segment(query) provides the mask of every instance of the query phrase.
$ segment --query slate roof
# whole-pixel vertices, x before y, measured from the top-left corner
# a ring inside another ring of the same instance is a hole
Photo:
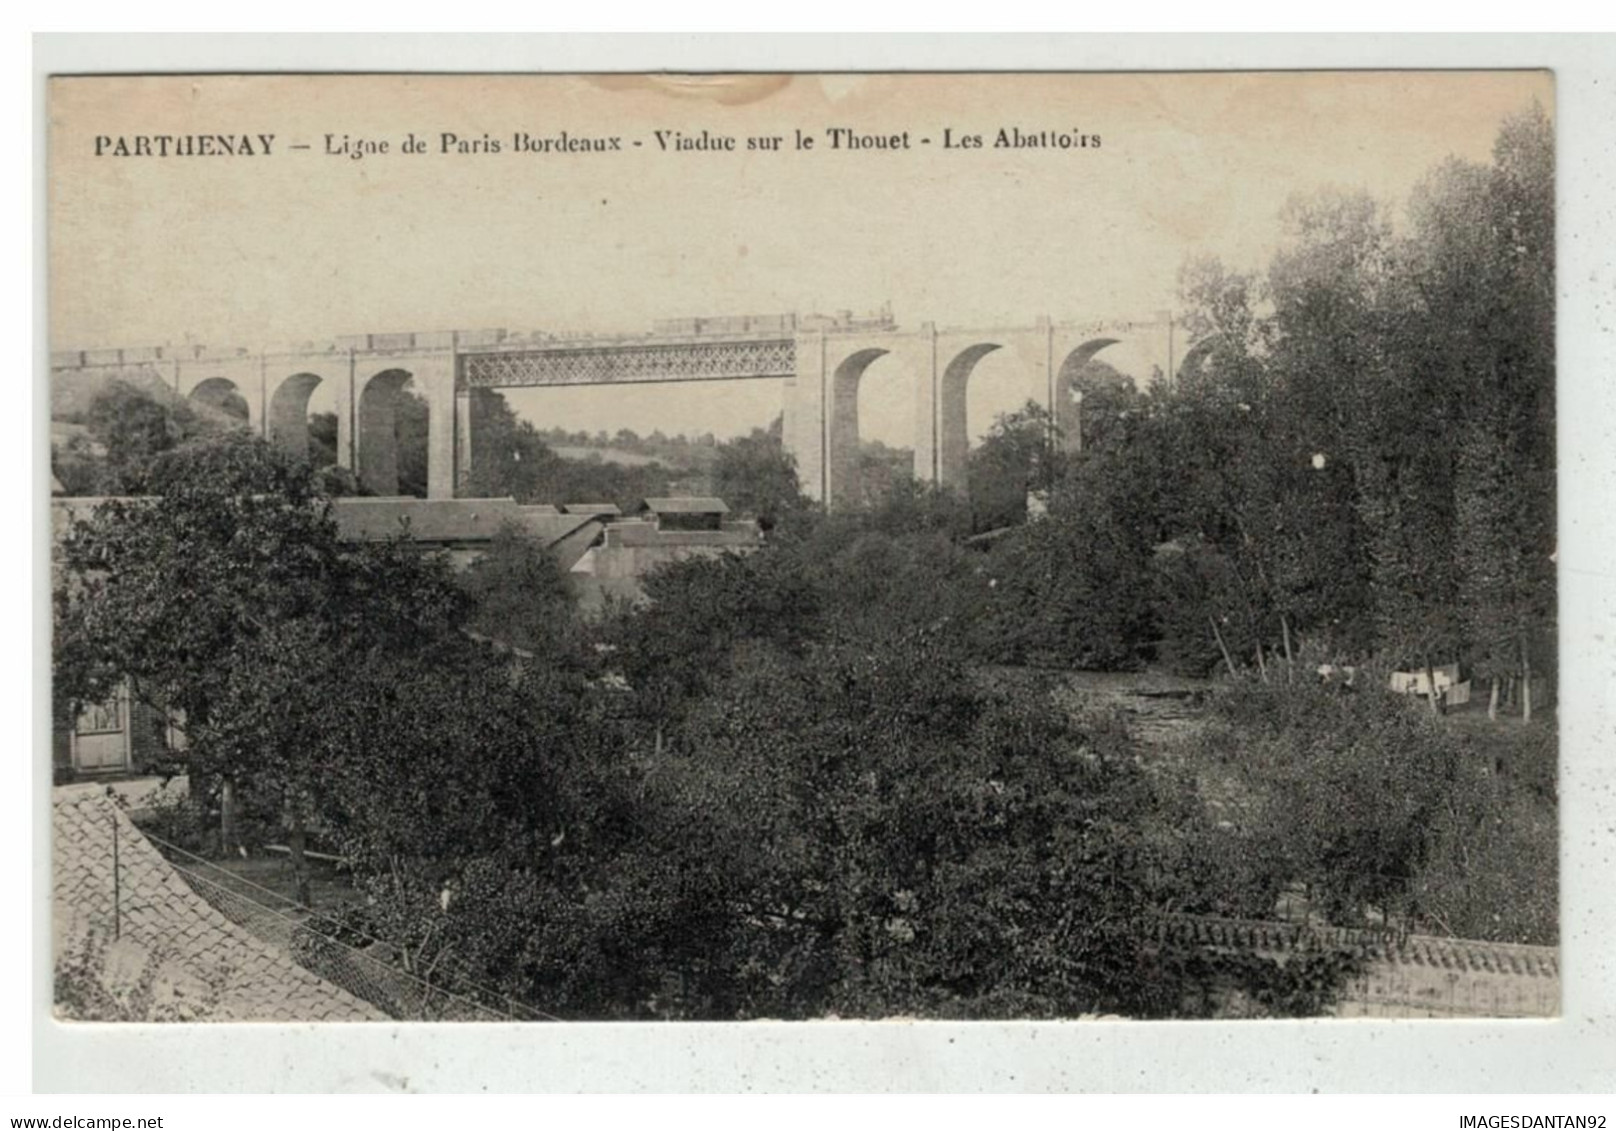
[[[506,526],[512,524],[547,548],[561,542],[593,520],[586,514],[564,514],[549,504],[524,505],[511,498],[449,499],[422,499],[414,496],[334,498],[332,510],[341,538],[354,542],[392,539],[406,530],[416,541],[455,544],[489,542]],[[75,518],[87,518],[110,497],[57,497],[52,500],[53,535],[59,540]],[[119,501],[148,501],[148,497],[128,497]]]
[[[665,497],[647,498],[641,504],[637,511],[663,514],[725,514],[729,512],[727,505],[723,500],[716,497]]]
[[[299,966],[287,954],[235,925],[200,897],[140,832],[120,808],[103,795],[58,791],[53,799],[53,928],[57,955],[70,952],[93,934],[110,944],[114,934],[114,836],[117,843],[117,921],[121,948],[137,947],[160,960],[162,978],[215,987],[218,997],[198,1020],[281,1022],[390,1020],[381,1010]],[[139,964],[109,962],[103,978],[138,977]]]
[[[341,537],[351,541],[380,540],[395,537],[406,530],[416,541],[452,543],[483,542],[493,539],[506,525],[514,525],[547,547],[565,538],[589,520],[584,516],[562,515],[550,506],[523,506],[511,498],[462,499],[379,498],[353,497],[334,500],[333,511]]]
[[[701,546],[727,548],[754,547],[759,543],[756,528],[735,526],[719,530],[691,530],[661,529],[651,523],[626,521],[606,526],[606,546],[611,547],[651,547],[684,548]]]

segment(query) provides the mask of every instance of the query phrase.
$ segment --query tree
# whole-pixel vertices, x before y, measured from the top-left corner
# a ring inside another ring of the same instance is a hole
[[[797,477],[794,459],[784,448],[778,436],[756,428],[751,435],[719,443],[712,473],[713,491],[735,511],[756,517],[763,529],[770,529],[783,518],[806,505]]]
[[[1433,342],[1463,393],[1454,412],[1455,553],[1460,624],[1478,675],[1492,680],[1495,709],[1499,678],[1530,675],[1533,659],[1552,662],[1553,648],[1541,645],[1553,620],[1554,460],[1554,273],[1553,130],[1540,106],[1504,122],[1490,168],[1453,161],[1437,170],[1418,191],[1412,210],[1415,228],[1407,259]],[[1526,678],[1526,714],[1530,716],[1530,678]]]
[[[100,465],[84,483],[99,493],[130,495],[146,492],[152,461],[190,439],[217,433],[220,427],[205,421],[185,402],[176,400],[164,390],[153,391],[116,379],[97,392],[84,419],[90,437],[101,447]],[[88,448],[80,447],[77,453],[82,460],[90,454]]]
[[[396,447],[398,491],[402,494],[425,498],[427,493],[430,410],[425,398],[414,391],[411,386],[399,390],[394,399],[394,442]]]
[[[211,783],[227,795],[283,813],[296,850],[311,813],[322,807],[330,766],[348,756],[339,732],[322,724],[330,708],[379,655],[416,655],[462,623],[467,602],[441,562],[424,557],[404,542],[344,545],[307,464],[239,433],[169,451],[153,464],[148,482],[152,498],[107,502],[75,524],[62,544],[56,589],[55,695],[60,712],[102,697],[122,678],[143,701],[184,721],[193,789]]]
[[[630,694],[660,714],[665,741],[641,744],[649,837],[621,867],[646,879],[680,876],[677,899],[698,892],[701,911],[693,925],[662,920],[663,900],[643,918],[614,917],[611,931],[631,931],[635,949],[672,956],[708,931],[676,980],[640,990],[677,1015],[813,1016],[829,1010],[856,1015],[996,1016],[1061,1015],[1099,1007],[1170,1015],[1186,1008],[1190,971],[1140,949],[1157,893],[1147,880],[1149,850],[1135,820],[1151,803],[1120,731],[1067,731],[1033,692],[1017,697],[980,690],[968,667],[976,614],[993,591],[985,562],[950,542],[946,524],[894,522],[863,512],[814,517],[748,559],[693,561],[650,578],[651,607],[630,615],[615,637]],[[1016,933],[1016,947],[1003,946],[1005,923]],[[579,959],[604,977],[593,954]]]
[[[108,469],[103,448],[81,428],[58,440],[53,433],[51,452],[51,473],[67,496],[83,497],[117,493],[118,487]]]
[[[968,474],[970,503],[974,527],[982,532],[1020,523],[1026,520],[1029,494],[1037,491],[1046,494],[1060,476],[1059,439],[1047,408],[1030,399],[1018,412],[999,415],[979,446],[970,453]]]
[[[1177,588],[1240,610],[1208,608],[1204,617],[1168,615],[1180,624],[1229,619],[1246,655],[1309,635],[1350,651],[1379,651],[1390,663],[1430,667],[1435,657],[1467,652],[1484,676],[1518,672],[1552,616],[1552,276],[1552,132],[1540,108],[1505,122],[1491,169],[1452,161],[1437,169],[1413,195],[1406,231],[1396,232],[1385,209],[1362,194],[1321,193],[1295,199],[1286,211],[1287,243],[1261,278],[1232,273],[1212,260],[1189,265],[1181,279],[1197,334],[1206,342],[1158,418],[1186,483],[1166,512],[1167,533],[1195,551],[1175,560],[1172,567],[1210,566],[1198,583]]]
[[[1365,925],[1372,910],[1386,918],[1401,910],[1405,925],[1414,925],[1418,909],[1411,895],[1436,837],[1440,815],[1458,794],[1468,770],[1466,754],[1454,733],[1364,672],[1363,689],[1348,691],[1315,679],[1265,685],[1249,679],[1227,688],[1214,702],[1214,720],[1194,740],[1192,761],[1227,774],[1225,815],[1244,844],[1270,909],[1277,894],[1294,886],[1305,890],[1313,909],[1338,926]]]
[[[891,447],[877,439],[860,439],[855,484],[845,504],[838,502],[838,510],[878,508],[897,491],[908,489],[914,480],[912,449]]]
[[[311,464],[317,468],[335,465],[338,461],[338,420],[335,412],[311,414],[308,419],[308,435],[309,457]]]
[[[1057,402],[1056,427],[1051,439],[1059,450],[1081,451],[1115,444],[1128,430],[1129,420],[1144,411],[1146,399],[1137,389],[1132,380],[1099,358],[1092,358],[1079,369],[1069,382],[1065,403]]]
[[[366,493],[352,469],[338,466],[338,421],[335,413],[314,413],[308,418],[308,459],[315,472],[314,481],[319,493],[331,498],[359,496]]]
[[[993,546],[985,562],[991,586],[987,617],[977,626],[979,646],[986,655],[1003,662],[1030,662],[1091,669],[1134,668],[1148,658],[1153,641],[1150,576],[1153,549],[1160,535],[1150,476],[1133,474],[1144,449],[1121,445],[1073,460],[1051,490],[1047,517],[1018,527]]]
[[[519,420],[498,390],[473,390],[470,401],[471,467],[464,493],[474,497],[512,497],[523,503],[541,502],[547,480],[552,476],[559,459],[529,422]]]
[[[474,602],[466,627],[471,631],[529,657],[541,657],[552,663],[576,659],[581,642],[577,604],[568,578],[555,559],[517,527],[500,530],[489,547],[458,579]]]
[[[1212,555],[1188,554],[1181,562],[1216,564],[1209,577],[1224,577],[1220,604],[1203,610],[1199,622],[1224,623],[1242,643],[1232,651],[1251,660],[1259,647],[1290,655],[1300,631],[1364,644],[1370,570],[1362,526],[1365,516],[1379,515],[1365,501],[1361,468],[1376,465],[1377,426],[1399,416],[1375,390],[1385,330],[1379,312],[1386,300],[1389,228],[1377,204],[1365,196],[1323,193],[1292,200],[1284,216],[1288,240],[1262,280],[1230,272],[1215,263],[1201,263],[1185,274],[1185,290],[1209,344],[1200,367],[1186,375],[1174,412],[1174,456],[1192,455],[1197,472],[1171,530]],[[1382,588],[1401,593],[1387,573]],[[1407,618],[1402,606],[1390,619]]]
[[[1041,700],[1041,692],[988,690],[970,675],[940,624],[908,633],[839,630],[827,624],[820,633],[784,640],[737,636],[687,703],[673,740],[640,746],[631,761],[641,798],[635,819],[643,834],[624,844],[597,896],[571,911],[551,902],[541,944],[558,947],[544,964],[559,991],[581,1005],[610,984],[614,1006],[642,1016],[807,1017],[821,1016],[1034,1017],[1113,1011],[1135,1016],[1189,1016],[1208,1008],[1214,983],[1249,984],[1231,963],[1218,969],[1155,941],[1154,917],[1166,895],[1144,819],[1159,803],[1122,730],[1098,720],[1076,726]],[[649,966],[626,960],[628,954],[656,956]]]
[[[646,576],[643,583],[649,600],[648,607],[620,609],[603,628],[603,642],[613,651],[615,662],[634,693],[635,710],[654,727],[666,733],[723,672],[737,646],[748,641],[766,641],[793,648],[813,632],[820,598],[802,561],[787,554],[726,555],[714,559],[694,558],[666,563]]]

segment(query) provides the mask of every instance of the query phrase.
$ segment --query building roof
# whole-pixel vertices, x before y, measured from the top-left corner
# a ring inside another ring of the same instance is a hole
[[[562,515],[550,506],[524,506],[509,498],[465,499],[374,498],[358,497],[334,500],[333,512],[342,538],[356,541],[389,539],[405,532],[416,541],[450,543],[481,542],[492,540],[502,529],[513,527],[547,547],[561,541],[588,522],[587,516]]]
[[[660,529],[652,523],[626,521],[608,525],[605,529],[605,544],[607,548],[626,547],[658,547],[671,548],[708,547],[733,548],[741,547],[752,548],[759,544],[757,527],[746,524],[726,524],[723,530],[702,530]]]
[[[422,541],[459,541],[491,539],[506,524],[515,520],[517,504],[514,499],[430,500],[411,497],[393,498],[349,497],[333,500],[333,512],[342,538],[353,540],[381,540],[407,533],[411,538]]]
[[[646,498],[636,510],[660,514],[726,514],[730,510],[723,500],[716,497],[670,497]]]
[[[618,516],[622,514],[621,508],[615,504],[609,503],[569,503],[564,505],[562,509],[566,514],[596,516]]]
[[[603,528],[598,520],[587,516],[563,516],[578,521],[579,525],[567,534],[547,542],[544,547],[562,571],[570,571],[589,549],[603,537]]]
[[[53,799],[53,930],[57,957],[70,956],[93,936],[109,947],[101,979],[108,990],[125,993],[137,987],[145,962],[129,960],[132,953],[158,963],[157,982],[181,1010],[198,1000],[198,987],[205,989],[196,1019],[281,1022],[389,1020],[384,1012],[295,963],[287,954],[231,922],[193,890],[114,802],[103,794],[58,789]]]
[[[332,509],[341,539],[354,542],[386,540],[407,532],[416,542],[475,550],[486,546],[503,529],[511,528],[555,557],[563,570],[569,569],[601,534],[600,517],[581,514],[562,514],[548,505],[526,506],[509,499],[426,500],[414,497],[355,497],[334,499]],[[86,518],[108,498],[68,497],[52,499],[53,540],[59,545],[75,518]],[[121,501],[144,502],[149,498],[133,497]]]
[[[598,534],[598,528],[590,516],[545,513],[521,506],[515,523],[522,532],[548,550],[555,551],[559,547],[579,544],[575,550],[570,549],[560,558],[563,569],[570,568],[570,563]],[[567,554],[574,555],[569,560]]]

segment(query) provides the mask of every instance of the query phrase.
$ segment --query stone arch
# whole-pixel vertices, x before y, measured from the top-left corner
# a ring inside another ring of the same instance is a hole
[[[1071,351],[1063,361],[1058,372],[1057,388],[1062,391],[1068,389],[1088,364],[1102,351],[1111,346],[1119,344],[1120,340],[1115,338],[1096,338],[1083,343]]]
[[[828,442],[827,478],[824,495],[826,505],[845,500],[855,491],[859,476],[860,448],[858,401],[859,384],[865,372],[872,363],[889,353],[888,349],[871,347],[855,351],[838,364],[831,378],[831,405]]]
[[[1172,377],[1174,384],[1187,377],[1193,382],[1203,371],[1214,347],[1220,342],[1220,335],[1212,334],[1194,342],[1186,352]]]
[[[1104,350],[1119,343],[1120,339],[1103,337],[1089,340],[1070,351],[1062,362],[1057,373],[1053,414],[1062,447],[1068,451],[1081,450],[1081,410],[1075,387],[1085,368]]]
[[[399,408],[413,379],[412,373],[399,367],[381,371],[366,379],[358,395],[356,470],[360,483],[372,493],[382,496],[397,496],[400,491]]]
[[[211,377],[198,382],[189,392],[188,399],[213,415],[221,414],[237,419],[242,427],[252,427],[252,414],[250,402],[234,380],[223,377]]]
[[[307,372],[300,372],[283,379],[270,396],[268,408],[268,431],[270,441],[288,453],[307,460],[309,454],[308,418],[310,398],[322,380],[321,376]]]
[[[983,357],[1001,348],[1000,344],[984,342],[972,345],[958,352],[944,368],[939,379],[938,452],[938,481],[941,486],[962,488],[966,487],[970,438],[967,411],[967,390],[970,376]]]

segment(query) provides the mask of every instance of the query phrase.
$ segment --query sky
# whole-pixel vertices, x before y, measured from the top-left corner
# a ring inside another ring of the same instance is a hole
[[[1179,266],[1202,254],[1247,267],[1263,264],[1282,238],[1278,216],[1290,196],[1332,186],[1400,202],[1428,170],[1449,156],[1486,162],[1501,119],[1538,101],[1553,108],[1552,76],[1526,71],[1067,75],[102,77],[53,80],[50,95],[50,325],[53,349],[196,342],[256,349],[353,333],[495,327],[556,332],[642,332],[654,319],[749,313],[871,312],[888,304],[899,325],[999,326],[1144,314],[1174,308]],[[780,408],[780,388],[770,382],[511,392],[512,406],[544,427],[733,434],[767,423]],[[274,134],[267,157],[113,157],[119,138]],[[1009,362],[989,354],[971,379],[970,426],[975,435],[1030,394]],[[865,435],[906,445],[912,416],[906,389],[872,370],[859,404]],[[515,135],[543,138],[620,138],[619,152],[518,152]],[[998,130],[1091,138],[1072,149],[993,147]],[[735,138],[736,151],[663,150],[656,132]],[[908,148],[831,148],[830,129],[908,140]],[[501,143],[493,152],[444,148],[443,136]],[[778,151],[746,151],[751,137],[784,139]],[[386,141],[389,153],[332,154],[347,149]],[[401,152],[412,134],[427,152]],[[982,147],[947,144],[976,135]]]

